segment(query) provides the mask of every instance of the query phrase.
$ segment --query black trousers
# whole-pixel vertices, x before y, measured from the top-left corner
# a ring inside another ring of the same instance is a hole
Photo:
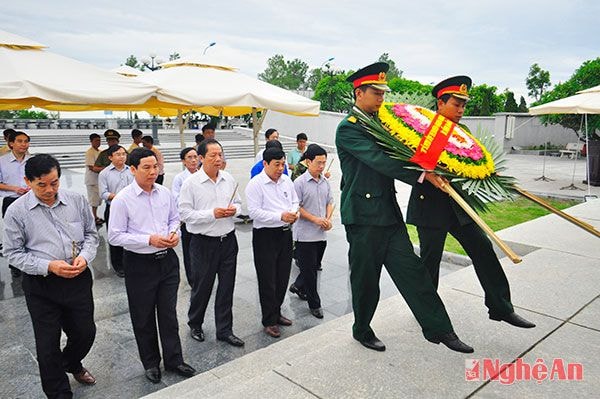
[[[495,253],[492,244],[480,227],[473,223],[461,226],[457,219],[449,229],[417,227],[421,250],[421,257],[432,278],[435,288],[438,286],[440,264],[446,237],[448,232],[457,239],[473,262],[475,272],[485,293],[485,303],[491,316],[501,317],[514,311],[510,296],[510,288],[507,278]]]
[[[216,334],[218,338],[223,338],[232,334],[232,316],[233,296],[236,272],[238,245],[234,230],[225,237],[210,237],[199,234],[192,234],[190,246],[191,263],[193,278],[190,302],[190,307],[188,313],[188,325],[192,328],[201,328],[203,324],[206,310],[213,288],[216,276],[218,275],[218,282],[215,300],[215,314]]]
[[[2,203],[2,217],[4,218],[6,212],[9,206],[20,197],[4,197]],[[20,270],[13,266],[9,264],[9,268],[14,270],[18,270],[20,273]]]
[[[182,223],[180,228],[181,232],[181,238],[183,257],[184,267],[188,283],[192,288],[192,282],[193,278],[192,273],[192,269],[190,255],[190,249],[191,233],[188,232],[185,223]]]
[[[301,281],[301,289],[307,296],[308,305],[310,309],[317,309],[321,307],[320,299],[317,288],[317,272],[322,260],[327,243],[326,241],[306,242],[296,241],[296,252],[298,263],[300,270],[300,274],[294,285],[298,286],[298,280]]]
[[[163,258],[157,259],[152,255],[139,254],[124,250],[125,282],[131,319],[140,357],[144,368],[158,367],[161,360],[161,355],[158,344],[158,330],[160,330],[160,338],[165,367],[172,368],[183,363],[182,350],[180,341],[176,310],[177,294],[179,283],[179,264],[178,257],[172,249],[168,249]]]
[[[48,398],[72,398],[72,393],[68,378],[65,372],[77,373],[82,370],[81,360],[89,353],[95,339],[96,327],[94,321],[94,306],[92,294],[92,278],[90,270],[87,268],[75,278],[67,279],[51,274],[46,277],[24,274],[22,283],[27,305],[31,318],[35,336],[37,357],[43,389]],[[60,349],[61,329],[67,336],[67,342],[64,348]]]
[[[267,228],[253,229],[253,235],[252,239],[254,260],[255,267],[257,274],[259,293],[262,315],[262,322],[263,326],[269,326],[276,325],[280,314],[280,308],[285,296],[291,268],[292,250],[292,233],[289,227],[285,228]]]
[[[123,265],[123,247],[113,245],[109,244],[109,249],[111,264],[114,270],[118,272],[124,270]],[[106,223],[106,228],[108,232],[108,225],[110,214],[110,204],[105,203],[104,219]]]

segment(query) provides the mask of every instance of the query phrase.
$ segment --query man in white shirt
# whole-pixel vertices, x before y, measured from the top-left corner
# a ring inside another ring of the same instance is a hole
[[[198,171],[199,165],[197,150],[193,147],[186,147],[180,153],[180,158],[185,169],[174,177],[171,188],[171,191],[176,202],[178,203],[180,192],[184,181]],[[191,237],[183,221],[181,224],[181,237],[183,257],[184,267],[188,284],[192,287],[191,259],[190,261],[189,249]]]
[[[218,284],[215,301],[216,339],[226,342],[233,346],[243,346],[244,342],[232,333],[232,309],[238,248],[233,217],[241,212],[241,200],[237,191],[237,183],[229,173],[221,170],[223,159],[223,150],[219,142],[213,139],[206,139],[199,146],[202,168],[183,183],[179,199],[180,219],[186,223],[186,227],[191,236],[189,252],[191,261],[192,277],[192,288],[188,315],[192,338],[201,342],[205,339],[202,327],[207,306],[209,301],[216,276],[218,275]]]
[[[279,134],[277,130],[273,128],[270,128],[265,131],[265,138],[266,142],[274,140],[279,140]],[[266,149],[266,148],[261,150],[256,154],[255,159],[255,163],[263,160],[263,154]]]
[[[298,219],[298,209],[299,201],[291,179],[282,173],[286,163],[284,150],[271,148],[264,151],[263,156],[264,168],[262,172],[249,181],[246,190],[246,195],[249,214],[253,221],[253,245],[254,261],[257,274],[262,315],[262,322],[266,334],[275,338],[280,336],[279,325],[287,326],[291,325],[292,321],[281,315],[281,305],[284,299],[291,268],[292,250],[292,238],[291,225]]]

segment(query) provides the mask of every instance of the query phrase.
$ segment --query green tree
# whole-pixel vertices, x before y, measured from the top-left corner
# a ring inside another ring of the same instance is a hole
[[[321,102],[321,109],[323,110],[337,112],[346,112],[352,104],[352,84],[346,81],[346,79],[350,73],[342,73],[330,75],[325,75],[319,82],[316,87],[313,99]]]
[[[523,96],[520,96],[520,99],[518,107],[518,112],[526,113],[528,112],[528,108],[525,100]]]
[[[174,53],[173,51],[173,53],[169,55],[169,61],[173,61],[181,58],[179,53],[175,51]]]
[[[535,62],[530,68],[528,76],[526,80],[526,86],[529,90],[528,95],[534,98],[539,101],[542,97],[544,93],[551,85],[550,80],[550,74],[548,71],[544,70]]]
[[[15,115],[14,111],[4,110],[0,110],[0,119],[13,119],[15,118],[14,114]]]
[[[23,110],[19,110],[15,112],[14,118],[17,119],[48,119],[48,115],[47,113],[43,111]]]
[[[259,79],[283,88],[291,90],[297,90],[305,87],[306,75],[309,67],[308,64],[296,58],[296,59],[286,61],[282,54],[277,54],[267,60],[267,67],[263,72],[258,74]]]
[[[310,72],[305,84],[307,88],[312,89],[310,90],[315,90],[319,82],[323,77],[325,73],[324,69],[319,68],[315,68],[310,71]]]
[[[539,105],[567,97],[574,95],[578,92],[592,87],[600,85],[600,56],[596,59],[585,61],[573,74],[567,81],[556,85],[553,89],[543,94],[542,98],[532,105]],[[581,124],[582,116],[574,114],[561,114],[557,115],[545,115],[541,117],[542,121],[547,124],[559,124],[565,127],[573,130],[579,135]],[[588,115],[589,136],[593,139],[600,139],[598,132],[600,128],[600,115]]]
[[[485,84],[474,86],[470,89],[469,94],[470,100],[467,102],[464,115],[467,116],[489,116],[494,113],[501,112],[503,109],[505,98],[504,94],[496,94],[497,87],[493,86],[488,86]]]
[[[519,112],[519,107],[516,102],[515,98],[514,93],[506,89],[505,94],[505,99],[503,111],[506,112]]]
[[[379,57],[378,62],[385,62],[389,65],[389,69],[387,73],[387,77],[388,81],[394,78],[398,78],[402,76],[403,71],[399,70],[396,66],[395,62],[391,59],[390,58],[388,53],[384,53]]]
[[[424,94],[430,94],[433,86],[429,85],[423,84],[417,81],[407,79],[400,77],[396,77],[388,80],[388,85],[393,92],[403,93]]]
[[[143,65],[140,64],[137,59],[134,55],[130,55],[126,60],[124,65],[130,66],[130,67],[138,69],[143,70]]]

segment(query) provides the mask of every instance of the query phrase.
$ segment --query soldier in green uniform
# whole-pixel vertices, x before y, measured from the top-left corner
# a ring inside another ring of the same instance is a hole
[[[485,293],[485,304],[488,308],[490,319],[498,321],[504,321],[517,327],[531,328],[536,326],[515,313],[510,297],[510,290],[508,282],[489,239],[485,234],[463,210],[463,209],[444,192],[428,182],[413,184],[407,212],[407,223],[417,225],[422,259],[432,278],[434,285],[438,286],[440,263],[446,238],[448,232],[457,239],[473,262],[476,274]],[[463,114],[472,80],[466,76],[455,76],[438,83],[431,92],[437,99],[437,113],[458,124]],[[460,124],[461,128],[470,132],[467,126]]]
[[[474,349],[464,343],[456,336],[445,308],[420,258],[414,253],[395,194],[394,178],[415,185],[420,173],[404,168],[409,164],[389,157],[357,119],[358,112],[378,121],[377,113],[382,103],[385,92],[389,90],[385,76],[389,66],[380,62],[368,66],[347,77],[354,87],[355,104],[349,114],[337,127],[336,144],[342,172],[340,212],[349,244],[349,259],[353,309],[354,313],[353,337],[370,350],[385,351],[385,346],[376,336],[370,325],[380,297],[379,283],[382,265],[384,265],[421,326],[425,338],[431,342],[444,344],[453,350],[470,354]],[[433,173],[426,173],[426,179],[434,184],[439,184],[443,181]]]

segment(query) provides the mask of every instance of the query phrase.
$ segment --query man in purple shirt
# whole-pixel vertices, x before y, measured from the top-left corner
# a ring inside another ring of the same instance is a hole
[[[184,377],[192,377],[195,373],[195,369],[184,362],[179,334],[176,307],[178,286],[180,281],[179,270],[179,260],[173,249],[179,242],[179,218],[175,199],[167,188],[155,183],[159,169],[157,158],[150,149],[135,149],[130,156],[130,167],[135,180],[128,186],[121,190],[111,203],[108,237],[110,244],[124,247],[123,263],[125,274],[125,283],[133,328],[146,378],[155,383],[161,382],[161,372],[159,366],[162,357],[158,345],[157,317],[165,369],[173,371]]]

